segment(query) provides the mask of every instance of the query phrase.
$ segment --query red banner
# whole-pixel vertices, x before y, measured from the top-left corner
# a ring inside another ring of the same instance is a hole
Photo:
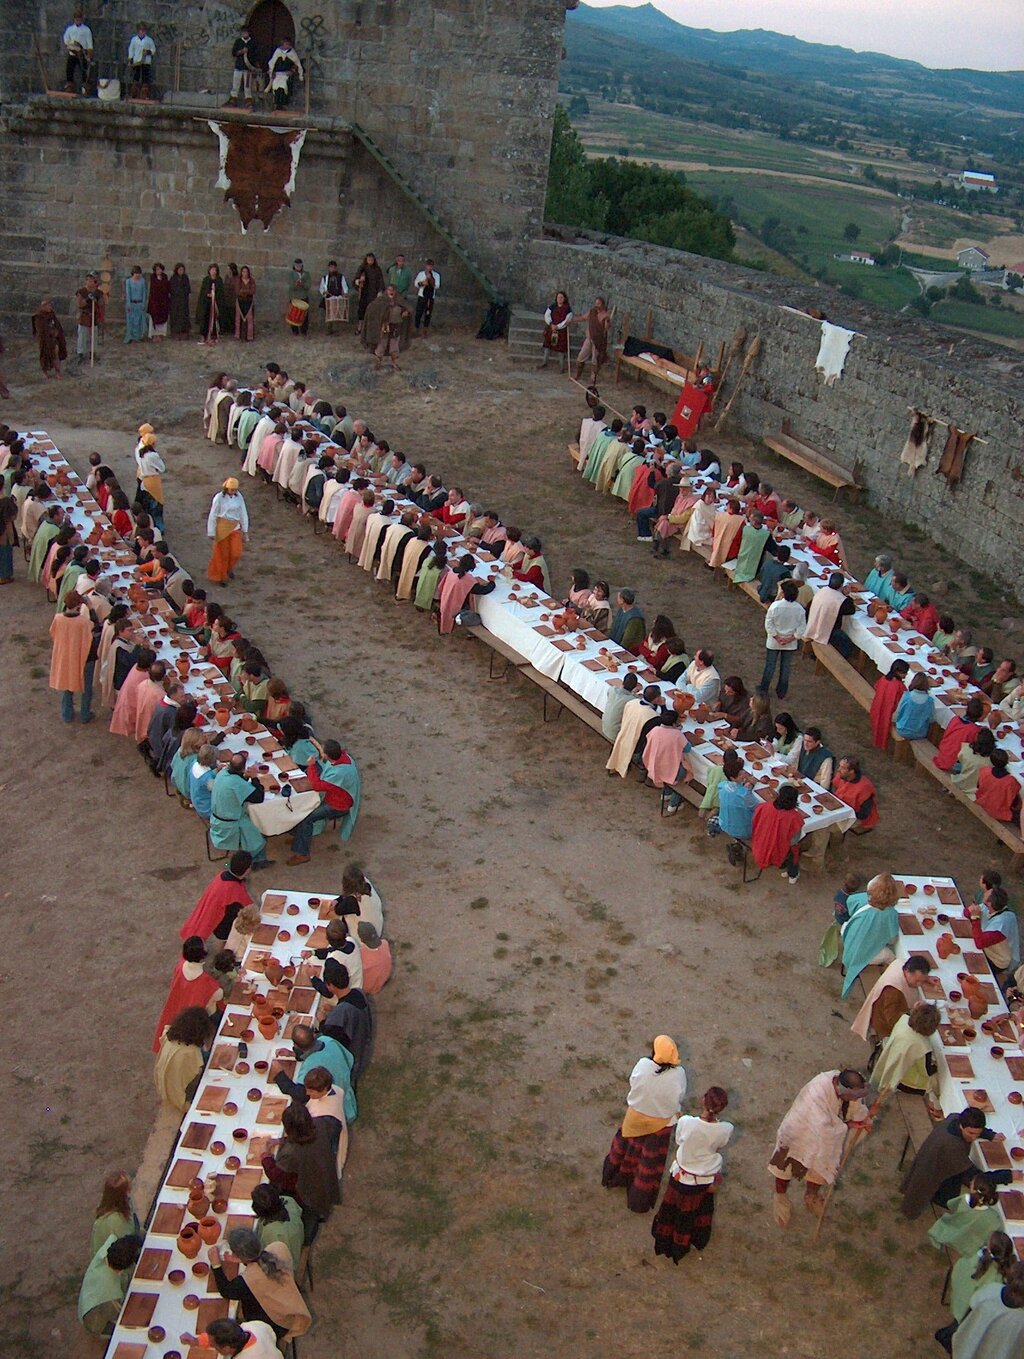
[[[688,438],[696,433],[701,418],[710,405],[714,394],[699,389],[689,382],[683,386],[681,395],[672,416],[671,421],[681,438]]]

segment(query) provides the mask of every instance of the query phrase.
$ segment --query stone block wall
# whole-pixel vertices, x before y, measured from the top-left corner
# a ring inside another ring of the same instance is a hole
[[[699,340],[713,357],[740,327],[762,339],[762,351],[733,408],[733,425],[756,439],[781,430],[783,418],[790,418],[795,433],[834,455],[841,464],[855,469],[871,503],[892,517],[915,525],[964,561],[1024,596],[1024,360],[1012,351],[905,317],[891,315],[845,299],[831,290],[810,288],[747,269],[634,242],[552,227],[549,237],[533,242],[529,256],[529,303],[540,310],[563,287],[579,312],[599,293],[633,318],[631,331],[642,334],[649,307],[653,310],[653,338],[691,354]],[[898,459],[910,426],[912,405],[986,439],[969,447],[962,483],[953,491],[934,472],[946,431],[936,429],[928,465],[912,477]],[[831,320],[857,331],[842,376],[828,387],[814,369],[821,324],[793,310],[812,306],[827,312]],[[818,510],[828,502],[828,488],[823,485]]]
[[[292,259],[300,255],[317,280],[333,257],[351,279],[365,252],[373,249],[384,266],[401,250],[413,264],[431,256],[443,278],[436,319],[482,317],[486,298],[457,257],[393,181],[345,130],[311,130],[302,149],[292,206],[283,208],[266,233],[258,221],[243,235],[236,210],[216,187],[219,142],[207,125],[187,112],[149,106],[111,121],[106,111],[84,102],[53,104],[41,101],[28,112],[9,119],[0,157],[0,267],[5,279],[3,302],[8,324],[21,333],[42,296],[50,295],[66,319],[83,273],[108,256],[113,264],[112,318],[121,316],[120,288],[133,263],[147,271],[158,258],[170,270],[179,259],[186,263],[195,288],[210,262],[248,264],[257,279],[257,330],[282,327]]]
[[[526,240],[540,233],[566,0],[340,0],[299,0],[289,5],[296,29],[296,48],[310,72],[310,114],[360,123],[499,289],[512,296],[523,269]],[[85,14],[106,74],[116,73],[106,54],[122,54],[142,10],[157,44],[155,84],[170,90],[179,63],[181,90],[211,90],[226,97],[230,87],[230,45],[252,6],[247,0],[210,0],[206,4],[151,0],[141,9],[125,0],[84,0]],[[43,89],[31,35],[37,36],[51,88],[63,84],[62,32],[70,17],[69,0],[6,0],[0,8],[0,102],[18,102]],[[119,107],[105,109],[110,123],[123,116]]]

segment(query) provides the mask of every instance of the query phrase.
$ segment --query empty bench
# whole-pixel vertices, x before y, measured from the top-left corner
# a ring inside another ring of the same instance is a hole
[[[855,497],[861,488],[851,470],[844,467],[827,453],[806,441],[794,435],[788,421],[784,421],[782,432],[777,435],[765,436],[763,440],[766,446],[783,458],[793,463],[833,488],[833,500],[841,489],[848,489]]]

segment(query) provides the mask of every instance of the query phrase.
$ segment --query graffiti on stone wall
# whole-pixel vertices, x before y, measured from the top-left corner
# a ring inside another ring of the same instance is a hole
[[[297,41],[297,45],[309,71],[320,80],[324,77],[324,70],[321,60],[327,53],[329,45],[324,17],[320,14],[302,17],[300,24],[301,36]]]
[[[194,51],[230,43],[237,34],[244,15],[237,10],[223,4],[213,4],[202,7],[190,6],[180,7],[174,19],[158,22],[150,29],[158,45],[169,47],[180,44],[183,51]]]

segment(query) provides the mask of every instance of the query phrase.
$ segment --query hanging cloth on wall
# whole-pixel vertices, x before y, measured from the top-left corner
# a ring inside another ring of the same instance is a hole
[[[947,440],[935,474],[944,476],[950,489],[954,488],[961,480],[967,448],[976,437],[975,433],[961,431],[954,424],[950,424]]]
[[[821,324],[821,341],[815,365],[817,372],[822,375],[826,384],[831,386],[842,373],[848,352],[855,332],[833,324],[824,320]]]
[[[934,427],[933,419],[914,408],[909,434],[900,456],[900,461],[909,467],[912,475],[927,463],[930,440]]]

